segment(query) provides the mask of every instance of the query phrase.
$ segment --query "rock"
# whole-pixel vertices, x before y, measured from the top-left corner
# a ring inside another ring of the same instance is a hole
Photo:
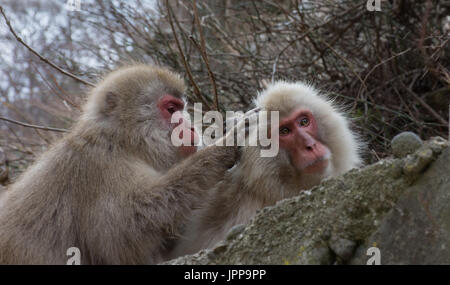
[[[405,164],[403,168],[403,172],[408,175],[411,175],[420,173],[433,159],[433,153],[431,149],[425,148],[426,149],[421,149],[413,156],[407,157]]]
[[[244,230],[227,241],[227,246],[218,248],[212,256],[205,251],[166,262],[165,264],[352,264],[366,264],[371,256],[367,255],[368,249],[374,247],[380,250],[381,264],[450,264],[450,143],[440,138],[432,138],[406,157],[385,159],[361,169],[354,169],[339,177],[326,180],[306,193],[302,192],[299,196],[280,201],[276,205],[262,209]],[[325,207],[322,201],[327,201]]]
[[[243,224],[239,224],[232,227],[227,234],[226,239],[226,240],[230,241],[234,239],[236,237],[245,230],[245,225]]]
[[[353,251],[354,252],[357,245],[356,242],[347,239],[341,238],[332,237],[329,243],[330,250],[331,249],[332,249],[334,253],[344,261],[348,261],[353,255]]]
[[[324,247],[318,247],[312,250],[311,253],[311,264],[325,265],[329,265],[333,263],[334,262],[334,258],[333,254],[328,247],[322,246]]]
[[[418,148],[422,146],[423,143],[421,139],[415,133],[411,132],[402,132],[394,137],[391,142],[391,146],[394,156],[400,158],[405,157],[409,154],[411,154],[415,152]]]
[[[219,242],[219,244],[214,247],[212,251],[215,254],[219,254],[225,251],[226,251],[227,247],[228,246],[226,242]]]
[[[365,251],[374,241],[381,252],[381,264],[450,264],[450,159],[450,149],[446,148],[438,158],[430,166],[425,173],[418,178],[411,187],[408,187],[396,203],[395,208],[391,209],[383,218],[379,226],[366,240],[364,245],[358,249],[352,261],[353,264],[362,264],[367,258]]]

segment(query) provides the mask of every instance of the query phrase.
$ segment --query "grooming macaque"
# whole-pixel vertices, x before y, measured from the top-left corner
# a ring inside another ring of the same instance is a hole
[[[360,146],[355,136],[349,128],[347,120],[332,103],[310,86],[299,83],[278,82],[270,86],[258,96],[255,102],[257,107],[266,111],[279,111],[280,125],[265,127],[275,128],[279,136],[279,153],[273,157],[262,157],[258,146],[245,146],[242,150],[240,161],[212,190],[199,209],[195,211],[190,223],[186,226],[184,235],[170,255],[171,258],[196,252],[205,248],[210,248],[223,239],[228,231],[235,225],[248,223],[257,211],[280,200],[297,195],[302,191],[320,183],[323,179],[341,174],[360,164],[359,150]],[[255,136],[256,132],[252,131],[248,136]]]
[[[199,138],[187,118],[171,122],[172,114],[185,108],[182,96],[185,86],[179,76],[164,69],[145,65],[135,65],[119,69],[111,73],[90,92],[81,117],[70,133],[53,145],[6,191],[0,195],[0,264],[65,264],[69,257],[65,254],[70,247],[80,248],[81,264],[132,264],[157,263],[166,250],[167,242],[175,236],[198,200],[205,195],[208,189],[224,176],[227,169],[233,166],[237,157],[237,150],[233,147],[209,147],[196,153],[196,147],[188,145],[176,147],[171,143],[171,134],[174,127],[185,126],[179,137],[190,135],[190,142],[196,142]]]

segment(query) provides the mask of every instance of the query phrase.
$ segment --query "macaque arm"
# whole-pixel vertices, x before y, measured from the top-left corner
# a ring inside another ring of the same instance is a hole
[[[159,180],[160,182],[156,184],[165,187],[174,187],[183,188],[183,191],[195,192],[198,191],[203,192],[203,189],[210,188],[223,177],[226,170],[233,166],[236,161],[238,150],[234,147],[215,146],[213,147],[204,149],[186,159],[171,169],[163,176]]]
[[[143,216],[149,221],[153,231],[157,228],[163,231],[167,230],[172,231],[177,228],[186,221],[186,217],[196,202],[223,177],[226,171],[235,163],[237,156],[237,149],[234,147],[221,147],[213,146],[202,150],[187,158],[175,166],[157,180],[152,183],[148,183],[149,187],[136,193],[133,199],[137,206],[137,214]]]

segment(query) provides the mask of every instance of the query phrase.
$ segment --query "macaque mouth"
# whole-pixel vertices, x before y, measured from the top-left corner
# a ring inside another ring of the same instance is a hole
[[[327,160],[328,159],[324,156],[321,157],[305,165],[304,168],[307,168],[316,164]]]
[[[326,169],[327,166],[331,157],[331,155],[329,151],[328,150],[325,154],[314,160],[307,163],[308,164],[303,165],[302,170],[311,170],[307,172],[319,172],[322,170]]]
[[[179,147],[180,153],[184,156],[188,156],[196,152],[197,150],[197,145],[199,141],[199,138],[197,133],[194,128],[190,128],[192,129],[185,129],[180,133],[179,138],[182,140],[187,142],[188,143],[184,143]],[[184,135],[189,136],[188,139],[190,140],[184,140]]]

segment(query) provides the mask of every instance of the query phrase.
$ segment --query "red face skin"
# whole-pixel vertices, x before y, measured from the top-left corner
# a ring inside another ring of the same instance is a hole
[[[171,128],[171,130],[178,126],[182,125],[182,130],[180,134],[180,139],[182,139],[184,135],[189,135],[191,139],[191,145],[183,145],[179,147],[180,154],[183,156],[187,156],[196,152],[197,148],[195,145],[199,140],[198,135],[194,128],[189,122],[184,120],[181,117],[178,123],[171,123],[171,119],[173,114],[178,111],[181,112],[184,110],[184,102],[180,99],[168,94],[163,96],[159,101],[157,105],[158,108],[162,117],[165,121]]]
[[[279,135],[280,147],[284,149],[289,153],[292,163],[296,168],[304,173],[313,174],[322,174],[328,166],[330,153],[329,149],[317,139],[318,135],[317,125],[313,115],[308,109],[297,109],[280,122]]]

